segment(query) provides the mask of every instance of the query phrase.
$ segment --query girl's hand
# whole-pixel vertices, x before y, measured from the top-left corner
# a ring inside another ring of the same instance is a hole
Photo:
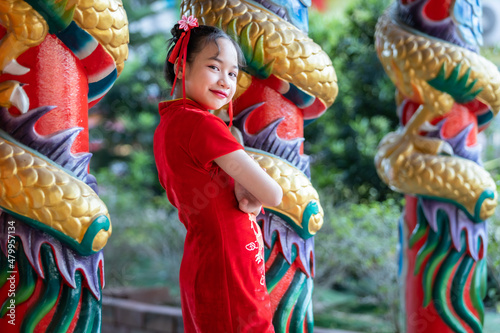
[[[262,206],[261,202],[241,185],[237,182],[235,182],[235,195],[238,201],[240,210],[246,213],[254,214],[256,217],[261,212]]]

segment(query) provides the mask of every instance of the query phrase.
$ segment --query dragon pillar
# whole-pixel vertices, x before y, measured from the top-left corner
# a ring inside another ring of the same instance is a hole
[[[318,194],[310,182],[309,157],[303,154],[303,127],[320,116],[333,103],[338,91],[336,75],[331,61],[326,53],[307,36],[309,1],[260,0],[256,1],[234,0],[184,0],[181,6],[182,14],[195,15],[201,24],[217,26],[225,31],[240,44],[248,65],[240,74],[234,101],[233,133],[245,147],[246,151],[281,185],[284,195],[281,206],[265,208],[265,214],[260,214],[257,219],[263,233],[265,245],[266,281],[274,312],[273,322],[276,332],[313,332],[312,297],[314,271],[314,236],[323,224],[323,213]],[[227,110],[219,110],[215,113],[227,121]]]
[[[406,331],[410,333],[425,332],[482,332],[484,317],[483,300],[486,290],[487,220],[494,212],[497,202],[497,194],[495,182],[482,166],[480,155],[481,148],[476,137],[490,122],[500,108],[500,74],[496,66],[478,54],[482,42],[481,15],[481,0],[397,0],[378,21],[376,33],[376,50],[385,70],[397,88],[396,98],[400,127],[398,131],[389,134],[381,141],[374,161],[380,178],[394,190],[406,194],[406,206],[400,221],[401,263],[401,293]]]
[[[25,0],[2,0],[0,4],[0,332],[99,332],[101,325],[101,289],[104,283],[102,250],[111,234],[111,227],[107,208],[97,195],[97,185],[94,177],[87,172],[91,155],[88,151],[88,111],[111,87],[121,71],[128,52],[128,24],[121,0]]]

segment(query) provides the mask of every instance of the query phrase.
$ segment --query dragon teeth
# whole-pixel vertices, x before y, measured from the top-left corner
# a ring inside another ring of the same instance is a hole
[[[22,87],[21,85],[18,85],[13,91],[10,98],[10,103],[11,101],[12,105],[19,109],[19,111],[23,114],[27,112],[29,108],[29,99],[26,93]]]
[[[439,129],[438,127],[431,124],[427,121],[425,121],[420,127],[419,129],[422,131],[431,132],[437,131]]]
[[[443,153],[452,156],[454,155],[454,152],[452,146],[447,142],[443,141],[443,142],[440,148],[438,153]]]

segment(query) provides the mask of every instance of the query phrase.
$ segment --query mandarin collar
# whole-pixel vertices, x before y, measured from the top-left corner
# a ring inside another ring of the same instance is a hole
[[[177,107],[181,106],[185,103],[186,107],[189,107],[203,110],[204,111],[208,111],[208,109],[202,106],[198,103],[188,98],[184,99],[183,98],[180,98],[171,100],[165,101],[163,101],[159,103],[159,111],[160,115],[163,115],[169,108],[173,107]]]

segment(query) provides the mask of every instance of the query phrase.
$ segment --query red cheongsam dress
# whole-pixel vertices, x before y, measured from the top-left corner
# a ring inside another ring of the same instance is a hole
[[[161,184],[166,191],[169,201],[178,209],[180,221],[185,225],[187,232],[180,272],[180,283],[182,308],[185,332],[220,333],[246,332],[251,333],[274,332],[270,302],[265,282],[264,253],[262,235],[254,215],[240,211],[234,192],[234,181],[213,160],[219,157],[243,148],[233,137],[225,123],[192,100],[179,99],[160,103],[159,108],[161,119],[154,136],[154,154]]]

